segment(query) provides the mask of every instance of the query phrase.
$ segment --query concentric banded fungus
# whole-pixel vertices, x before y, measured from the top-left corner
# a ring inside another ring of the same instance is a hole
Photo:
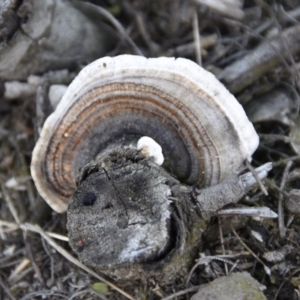
[[[34,150],[31,169],[33,178],[40,194],[55,211],[62,212],[66,210],[75,189],[75,179],[80,169],[104,150],[118,144],[126,145],[133,144],[142,136],[152,137],[162,148],[165,159],[164,167],[185,183],[206,187],[216,184],[233,176],[238,171],[245,159],[249,159],[259,143],[257,135],[239,103],[214,76],[189,60],[168,58],[147,59],[142,57],[124,55],[113,58],[107,57],[98,60],[84,68],[70,86],[54,113],[46,121],[38,142]]]
[[[213,186],[215,193],[211,199],[217,199],[226,196],[217,185],[225,181],[225,191],[229,191],[229,198],[236,200],[245,193],[248,179],[238,179],[237,174],[246,159],[250,160],[258,144],[258,137],[252,125],[248,120],[242,107],[214,76],[189,60],[168,58],[147,59],[142,57],[123,55],[113,58],[107,57],[97,60],[83,69],[69,87],[55,111],[46,121],[38,142],[34,150],[31,169],[38,191],[55,211],[64,212],[73,199],[68,211],[68,226],[71,246],[87,264],[107,270],[116,266],[117,271],[110,274],[120,277],[133,278],[132,272],[126,268],[121,272],[121,267],[133,262],[140,266],[135,269],[136,276],[142,276],[145,265],[154,269],[165,264],[161,261],[171,261],[184,253],[192,259],[191,251],[195,251],[195,244],[186,246],[194,231],[191,226],[199,216],[194,208],[196,199],[191,196],[195,188],[200,189],[198,201],[203,209],[209,187]],[[137,141],[144,136],[151,137],[161,146],[164,158],[162,168],[136,149]],[[169,270],[183,271],[183,263],[177,263]],[[180,254],[173,255],[175,249],[181,249]],[[76,190],[76,177],[78,186]]]

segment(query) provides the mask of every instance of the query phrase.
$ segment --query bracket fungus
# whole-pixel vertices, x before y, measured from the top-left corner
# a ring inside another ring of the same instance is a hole
[[[68,208],[68,225],[70,244],[83,262],[116,278],[143,278],[151,275],[171,281],[175,273],[183,274],[188,267],[187,259],[191,264],[198,249],[199,219],[209,211],[214,212],[225,204],[238,201],[256,181],[251,174],[238,176],[245,160],[250,160],[258,144],[258,136],[240,104],[213,75],[187,59],[161,58],[148,59],[129,55],[123,55],[116,57],[104,57],[85,67],[70,85],[53,114],[46,120],[32,157],[31,172],[39,193],[56,212],[63,212]],[[271,165],[259,169],[259,177],[264,178]],[[143,137],[150,137],[145,143],[137,142]]]

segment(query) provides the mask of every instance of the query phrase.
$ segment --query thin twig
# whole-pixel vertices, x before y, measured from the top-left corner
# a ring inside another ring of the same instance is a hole
[[[256,170],[254,169],[248,160],[246,160],[246,164],[249,169],[255,178],[260,187],[262,192],[263,192],[267,197],[268,193],[264,185],[261,180],[257,174]]]
[[[45,299],[46,296],[52,297],[52,299],[64,299],[68,300],[69,298],[69,297],[62,294],[67,292],[59,291],[61,292],[56,292],[52,290],[38,290],[40,291],[35,291],[26,295],[21,298],[18,299],[21,300],[25,300],[36,299],[36,297],[40,297],[41,299]]]
[[[225,255],[226,251],[225,252],[224,242],[222,228],[222,222],[221,217],[218,217],[218,221],[219,233],[221,246],[222,250],[222,254]],[[225,274],[228,275],[228,266],[225,260],[224,262]]]
[[[182,56],[180,57],[192,56],[195,52],[195,46],[196,48],[194,41],[188,43],[179,45],[171,48],[166,51],[161,52],[161,55],[166,56]],[[213,35],[204,36],[200,36],[201,44],[201,58],[207,53],[206,49],[210,47],[212,47],[216,45],[218,40],[218,36],[215,34],[211,34]]]
[[[27,231],[23,231],[23,240],[24,238],[26,252],[31,262],[33,268],[35,272],[37,277],[41,284],[45,287],[45,281],[40,268],[36,262],[36,258],[33,254],[32,252],[31,245],[28,241],[27,235]]]
[[[27,268],[19,274],[12,278],[13,279],[8,279],[11,285],[15,284],[19,282],[24,278],[28,278],[29,274],[33,273],[34,271],[33,267],[31,266],[30,266]]]
[[[232,265],[229,271],[229,274],[231,274],[237,266],[240,261],[238,260],[233,264],[235,265]]]
[[[11,143],[15,149],[16,154],[17,153],[21,166],[21,171],[23,174],[21,175],[25,178],[30,178],[30,173],[29,168],[26,162],[24,155],[21,150],[20,147],[19,143],[12,140],[11,139]],[[27,194],[31,208],[33,206],[35,202],[34,191],[33,184],[31,180],[27,180],[25,181],[26,185],[26,188]]]
[[[0,285],[5,292],[8,297],[12,300],[16,300],[16,299],[10,292],[9,288],[3,283],[1,279],[0,280]]]
[[[276,167],[284,165],[291,161],[300,161],[300,155],[295,156],[284,159],[282,159],[277,162],[273,164],[273,167]]]
[[[266,184],[270,187],[283,195],[283,196],[288,197],[289,197],[289,194],[285,192],[276,185],[271,180],[267,179],[265,179]]]
[[[1,220],[0,218],[0,227],[6,227],[9,229],[4,232],[8,231],[8,232],[12,231],[20,229],[19,228],[19,226],[14,222],[10,222],[5,220]],[[67,242],[69,242],[69,240],[68,236],[62,235],[54,232],[46,231],[47,234],[51,237],[55,239]],[[2,230],[3,232],[3,229]]]
[[[293,221],[295,217],[295,214],[290,214],[290,215],[287,221],[286,226],[287,227],[289,227]]]
[[[31,231],[40,234],[42,238],[43,238],[58,252],[71,262],[87,272],[101,281],[105,283],[110,286],[110,287],[129,299],[133,300],[137,300],[135,298],[124,291],[115,285],[99,275],[95,272],[87,267],[82,263],[71,255],[63,248],[56,243],[52,238],[50,238],[48,234],[44,231],[37,225],[34,225],[27,223],[20,225],[21,229]]]
[[[198,17],[197,12],[195,12],[193,18],[193,33],[195,49],[196,56],[196,60],[199,65],[202,66],[201,52],[201,48],[200,35],[199,30]]]
[[[56,233],[52,232],[48,232],[47,230],[46,234],[47,234],[52,238],[67,242],[69,242],[69,240],[68,236],[63,235]]]
[[[127,33],[120,22],[109,12],[103,8],[99,6],[93,5],[94,9],[96,10],[113,25],[118,32],[121,37],[123,37],[132,48],[135,54],[137,55],[144,56],[144,55],[142,52],[131,38]]]
[[[278,205],[278,221],[280,237],[283,238],[285,237],[286,231],[284,220],[283,200],[283,194],[281,193],[279,194]],[[292,165],[292,161],[289,161],[286,166],[284,171],[280,187],[281,190],[283,190],[285,186],[289,172],[290,169]]]
[[[283,135],[275,134],[259,134],[259,137],[264,140],[272,142],[277,141],[281,141],[285,143],[289,143],[292,142],[296,143],[300,143],[300,140],[296,138],[291,137]]]
[[[300,270],[299,268],[297,269],[287,278],[282,282],[277,291],[274,297],[274,300],[276,300],[278,296],[281,289],[282,289],[283,285],[290,281],[290,279],[294,277],[296,273],[298,273]]]
[[[170,300],[175,298],[176,297],[187,294],[188,293],[189,293],[193,292],[198,291],[198,290],[200,286],[195,286],[181,291],[179,291],[173,294],[161,299],[162,300]]]
[[[154,57],[155,55],[156,57],[157,48],[158,48],[156,44],[151,40],[151,37],[146,27],[146,23],[147,24],[144,19],[142,14],[136,14],[135,12],[134,16],[137,26],[138,29],[140,34],[150,51],[150,55]]]
[[[4,197],[5,200],[13,217],[14,218],[16,223],[20,226],[21,222],[16,209],[12,200],[9,194],[10,193],[7,193],[6,189],[2,183],[0,183],[1,187]],[[27,233],[23,231],[23,239],[24,237],[26,251],[31,261],[33,267],[35,271],[38,278],[43,285],[45,284],[42,274],[38,266],[35,262],[34,257],[32,254],[30,246],[26,241],[27,241],[26,234]]]
[[[28,258],[24,258],[15,268],[11,273],[8,279],[8,281],[11,281],[18,275],[26,269],[31,262]]]
[[[268,275],[271,275],[271,271],[262,261],[253,251],[249,248],[239,236],[235,230],[232,225],[232,223],[230,220],[230,226],[232,231],[235,236],[239,241],[242,245],[242,246],[248,250],[256,260],[262,264],[265,270]]]
[[[6,227],[11,231],[19,229],[19,227],[16,223],[3,220],[0,219],[0,227]]]
[[[50,272],[51,276],[50,279],[51,284],[55,282],[54,277],[54,259],[48,248],[50,246],[46,243],[45,239],[41,239],[43,247],[46,253],[50,259]]]
[[[259,149],[265,150],[267,153],[271,154],[275,154],[279,156],[283,159],[286,159],[290,157],[286,154],[270,147],[268,146],[267,145],[265,142],[261,141],[259,145]],[[274,166],[274,165],[277,163],[273,164],[273,168]]]
[[[2,183],[0,183],[1,188],[4,198],[4,199],[7,204],[10,211],[15,221],[19,226],[21,223],[16,209],[10,196],[6,189]]]
[[[20,255],[24,255],[25,250],[24,252],[23,248],[21,249],[19,249],[12,253],[0,259],[0,264],[1,268],[4,268],[6,263],[7,263],[13,259],[14,258],[15,258]],[[19,261],[15,261],[11,263],[13,264],[13,265],[17,263]]]
[[[211,261],[215,260],[224,262],[225,263],[234,265],[233,264],[235,263],[233,263],[226,258],[234,258],[240,256],[240,254],[236,255],[225,255],[227,254],[222,255],[210,256],[206,256],[203,254],[201,254],[201,256],[197,261],[196,263],[190,271],[186,281],[186,287],[187,287],[194,272],[199,265],[208,265]]]
[[[77,298],[77,299],[83,299],[82,297],[80,298],[79,297],[79,296],[89,293],[89,294],[93,294],[96,295],[97,298],[102,299],[108,299],[105,296],[97,293],[91,289],[84,289],[86,290],[79,291],[73,294],[69,299],[70,300]],[[85,296],[84,299],[86,299],[87,299],[87,296]]]

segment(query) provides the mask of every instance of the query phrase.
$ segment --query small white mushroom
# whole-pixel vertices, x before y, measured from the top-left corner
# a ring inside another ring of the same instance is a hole
[[[48,94],[49,100],[52,107],[54,109],[56,108],[62,97],[66,91],[67,90],[67,86],[66,85],[58,84],[54,84],[50,86]]]
[[[162,147],[150,137],[143,137],[141,138],[140,138],[137,144],[137,149],[142,151],[141,152],[147,157],[152,157],[154,158],[154,162],[159,165],[162,165],[164,161],[164,157],[162,151]]]

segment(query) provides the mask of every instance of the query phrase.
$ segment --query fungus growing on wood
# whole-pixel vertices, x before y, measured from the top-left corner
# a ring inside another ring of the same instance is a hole
[[[198,250],[198,240],[195,236],[200,217],[208,218],[225,204],[238,201],[256,182],[252,174],[238,176],[246,160],[250,160],[258,144],[258,136],[240,104],[213,75],[187,59],[161,58],[148,59],[129,55],[114,57],[105,57],[94,62],[83,69],[68,88],[56,110],[46,121],[33,153],[31,172],[39,193],[55,211],[64,212],[68,207],[68,225],[70,244],[83,262],[116,278],[145,278],[149,275],[170,280],[179,274],[186,273]],[[142,137],[149,137],[155,144],[162,157],[141,145]],[[259,178],[265,177],[271,165],[259,169]],[[210,212],[202,211],[209,207]]]

